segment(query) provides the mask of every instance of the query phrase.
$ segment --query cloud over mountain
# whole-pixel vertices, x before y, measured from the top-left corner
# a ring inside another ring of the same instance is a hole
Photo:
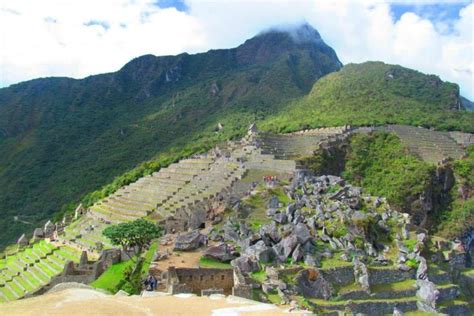
[[[0,85],[4,86],[20,81],[42,76],[64,76],[79,77],[116,70],[132,58],[148,53],[160,55],[205,51],[212,48],[232,47],[262,30],[279,24],[286,25],[307,21],[317,29],[328,44],[335,48],[343,63],[377,60],[400,64],[426,72],[440,75],[442,79],[459,83],[463,94],[472,99],[474,82],[473,39],[474,3],[463,1],[451,1],[459,14],[436,14],[436,1],[412,1],[414,8],[408,7],[401,11],[396,7],[401,2],[393,1],[297,1],[279,0],[257,1],[168,1],[134,0],[70,1],[48,0],[39,2],[32,0],[3,0],[0,12],[1,45],[0,68]],[[423,7],[432,4],[430,14],[423,14]]]

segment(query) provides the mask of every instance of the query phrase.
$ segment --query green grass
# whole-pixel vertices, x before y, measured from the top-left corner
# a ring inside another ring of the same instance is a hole
[[[230,263],[225,263],[212,258],[208,258],[203,256],[199,259],[199,266],[202,268],[206,268],[225,269],[232,269],[232,265],[231,267]]]
[[[282,204],[286,205],[290,202],[290,198],[285,193],[283,188],[281,187],[275,187],[277,188],[272,188],[267,191],[272,195],[274,195],[278,198],[279,202],[284,203]]]
[[[352,263],[336,258],[337,254],[334,254],[334,256],[330,258],[325,258],[321,260],[321,268],[325,269],[337,267],[351,266],[353,264]]]
[[[262,283],[264,282],[266,278],[266,274],[264,270],[260,270],[260,271],[253,272],[251,273],[251,277],[255,280],[260,283]]]
[[[398,282],[384,284],[380,284],[372,285],[371,287],[371,291],[376,293],[383,292],[398,292],[416,289],[416,281],[411,279],[406,280]]]
[[[267,294],[267,299],[273,304],[281,304],[281,299],[277,292],[275,291],[273,292],[269,292],[271,293]]]
[[[114,264],[107,269],[98,279],[94,281],[90,284],[92,287],[102,289],[112,293],[116,293],[121,289],[127,287],[128,293],[130,290],[129,285],[126,280],[125,275],[126,271],[132,268],[136,263],[132,260],[128,260],[118,263]],[[143,258],[144,259],[141,267],[139,276],[140,280],[143,279],[148,272],[153,256],[156,251],[158,246],[157,242],[153,242],[148,250],[144,253]]]
[[[119,289],[119,286],[123,283],[124,279],[124,273],[126,269],[134,264],[131,260],[127,260],[129,261],[125,261],[118,263],[114,264],[107,269],[99,278],[90,284],[92,287],[102,289],[112,293],[116,293]]]

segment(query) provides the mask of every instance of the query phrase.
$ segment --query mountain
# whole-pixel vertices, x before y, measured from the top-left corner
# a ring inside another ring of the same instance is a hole
[[[241,134],[250,123],[276,113],[290,101],[302,97],[310,91],[315,81],[326,74],[339,70],[342,66],[333,49],[326,45],[317,31],[307,24],[288,30],[270,30],[248,40],[237,48],[216,50],[194,55],[185,54],[159,57],[147,55],[132,60],[117,72],[88,77],[81,80],[66,78],[41,78],[0,89],[0,196],[0,247],[10,243],[24,231],[28,231],[61,209],[71,209],[85,194],[101,187],[141,162],[158,157],[168,159],[202,150],[217,142]],[[216,126],[223,126],[219,133]],[[170,152],[177,154],[163,155]]]
[[[409,125],[431,127],[442,130],[460,130],[474,133],[474,114],[466,111],[463,106],[459,92],[459,87],[455,84],[441,81],[436,75],[428,75],[396,65],[391,65],[380,62],[367,62],[360,64],[348,64],[339,71],[330,74],[315,83],[310,93],[299,100],[288,105],[285,111],[274,116],[265,123],[266,128],[278,131],[290,131],[308,127],[345,125],[343,124],[358,125],[402,124]]]
[[[468,99],[464,97],[461,97],[461,100],[462,104],[466,110],[470,111],[474,111],[474,102],[473,102]]]

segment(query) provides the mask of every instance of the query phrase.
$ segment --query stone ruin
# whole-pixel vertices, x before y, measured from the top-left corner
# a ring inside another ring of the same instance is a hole
[[[170,267],[168,271],[162,272],[161,279],[165,286],[167,292],[171,294],[186,293],[194,293],[200,295],[208,295],[216,293],[229,295],[233,292],[234,284],[234,273],[233,269],[222,269],[200,268],[180,268]]]

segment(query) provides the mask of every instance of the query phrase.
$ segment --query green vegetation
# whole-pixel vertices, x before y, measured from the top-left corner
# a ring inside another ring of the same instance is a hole
[[[467,155],[464,159],[458,160],[453,163],[453,169],[456,180],[456,184],[451,190],[450,195],[452,203],[445,206],[439,213],[437,232],[440,235],[447,238],[451,238],[459,236],[474,226],[474,196],[469,196],[469,192],[474,190],[474,145],[471,145],[467,150]]]
[[[416,281],[412,279],[406,279],[408,280],[398,282],[381,284],[373,285],[371,287],[371,291],[376,293],[383,292],[394,292],[392,291],[398,292],[411,290],[416,289]]]
[[[71,210],[81,201],[89,205],[120,187],[183,157],[212,148],[217,143],[242,136],[251,122],[263,120],[281,109],[290,101],[305,96],[319,77],[341,68],[334,51],[321,42],[310,45],[295,43],[289,35],[277,31],[257,36],[235,49],[210,51],[202,54],[159,57],[148,55],[132,60],[118,72],[89,77],[82,80],[63,78],[48,78],[29,81],[0,90],[0,212],[1,248],[14,241],[24,232],[29,232],[59,211],[58,217]],[[13,217],[20,214],[19,220],[14,222]],[[223,130],[216,130],[219,123],[223,126]]]
[[[236,49],[213,51],[204,54],[167,57],[142,56],[124,66],[120,71],[79,80],[64,78],[52,78],[33,80],[0,90],[0,211],[1,249],[25,232],[29,232],[54,215],[57,219],[81,202],[87,207],[121,187],[184,157],[208,150],[220,142],[241,137],[250,123],[255,122],[266,131],[287,132],[304,128],[341,125],[366,125],[392,123],[427,126],[448,130],[474,131],[474,113],[456,110],[459,99],[458,86],[440,81],[438,77],[397,66],[374,62],[345,66],[341,71],[335,53],[323,44],[301,45],[293,43],[286,34],[273,33],[258,36]],[[403,208],[410,204],[402,196],[414,196],[424,188],[429,172],[428,167],[410,157],[399,157],[400,147],[389,140],[386,149],[370,147],[372,153],[395,155],[393,159],[386,157],[367,166],[360,160],[348,167],[348,175],[374,193],[387,196]],[[461,221],[472,204],[454,206],[450,213],[454,220]],[[268,56],[255,56],[255,46],[267,48]],[[465,173],[466,165],[457,166],[459,174]],[[219,122],[223,127],[222,131],[215,129]],[[330,163],[322,167],[341,167]],[[356,157],[365,153],[354,151]],[[383,168],[382,162],[392,163]],[[320,76],[329,74],[317,82]]]
[[[251,273],[251,277],[255,280],[260,283],[262,283],[264,282],[266,278],[266,274],[264,270],[260,270],[260,271],[253,272]]]
[[[360,126],[390,124],[399,124],[429,127],[445,130],[460,130],[474,132],[474,113],[457,110],[460,100],[458,86],[451,83],[443,82],[436,76],[423,74],[419,72],[396,65],[390,65],[379,62],[367,62],[360,64],[348,64],[339,71],[330,74],[315,83],[309,95],[298,101],[290,103],[284,113],[278,113],[264,123],[265,128],[278,132],[288,132],[310,127],[333,126],[339,126],[347,124]]]
[[[159,237],[162,231],[153,223],[143,219],[138,219],[131,222],[127,222],[109,226],[104,229],[103,234],[105,236],[115,245],[121,246],[124,250],[129,249],[137,249],[137,256],[141,254],[143,248],[147,245],[154,239]]]
[[[130,294],[139,294],[141,289],[141,283],[148,271],[153,255],[156,251],[158,245],[157,243],[153,243],[142,258],[134,258],[134,260],[129,260],[114,264],[107,269],[98,279],[91,283],[91,286],[113,293],[123,290]],[[139,269],[135,269],[136,263],[134,262],[139,262]],[[132,273],[134,269],[136,273]]]
[[[387,197],[390,204],[405,212],[410,211],[413,207],[413,201],[429,188],[436,168],[408,154],[396,135],[387,133],[374,133],[369,135],[365,135],[361,134],[351,137],[349,150],[347,154],[345,169],[343,173],[344,177],[356,185],[361,186],[368,192],[375,195]]]
[[[199,266],[202,268],[206,268],[225,269],[232,269],[232,266],[228,263],[222,262],[218,260],[211,258],[209,258],[202,256],[199,261]]]

